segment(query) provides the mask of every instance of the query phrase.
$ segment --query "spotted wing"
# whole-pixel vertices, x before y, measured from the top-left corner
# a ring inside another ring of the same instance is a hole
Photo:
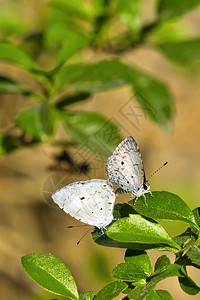
[[[57,191],[52,195],[54,202],[58,204],[58,206],[71,216],[84,223],[100,228],[106,227],[113,219],[113,209],[115,201],[115,194],[113,189],[111,185],[106,180],[94,179],[89,181],[76,182],[64,187]]]
[[[108,179],[113,183],[117,185],[121,188],[126,192],[130,192],[137,195],[137,190],[142,186],[145,180],[145,176],[143,164],[140,151],[135,140],[131,137],[127,137],[120,143],[113,153],[113,155],[108,158],[106,168]]]

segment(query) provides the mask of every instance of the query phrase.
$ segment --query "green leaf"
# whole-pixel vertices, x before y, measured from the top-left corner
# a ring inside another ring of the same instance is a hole
[[[76,32],[76,28],[73,26],[70,27],[70,24],[67,23],[62,20],[57,19],[55,20],[46,21],[46,28],[44,28],[44,42],[47,47],[53,47],[58,46],[60,47],[62,43],[62,41],[65,41],[68,37],[68,39]]]
[[[142,2],[139,0],[131,1],[133,0],[125,0],[123,1],[119,0],[114,0],[113,3],[113,4],[117,4],[116,5],[117,12],[123,24],[124,23],[134,34],[138,33],[141,27],[141,22],[140,18],[141,6]]]
[[[98,293],[95,298],[95,300],[105,300],[103,299],[109,300],[113,299],[119,295],[126,289],[128,285],[124,282],[116,281],[110,283],[101,289]]]
[[[95,230],[92,235],[93,239],[96,243],[100,245],[109,247],[126,248],[136,250],[147,250],[152,249],[164,251],[169,251],[174,252],[174,249],[164,244],[159,244],[133,243],[119,242],[112,239],[111,239],[100,231],[99,230]],[[127,203],[120,203],[115,205],[113,215],[114,215],[114,219],[118,219],[123,218],[129,216],[129,214],[133,214],[136,213],[136,212],[132,206],[131,206]]]
[[[147,37],[147,43],[153,44],[158,44],[163,43],[163,44],[171,42],[185,41],[191,39],[191,37],[195,35],[195,33],[193,29],[186,23],[184,19],[168,19],[162,22],[161,22],[151,30],[149,35]]]
[[[31,135],[33,137],[40,141],[47,141],[55,132],[59,118],[59,116],[56,110],[51,106],[46,103],[41,103],[43,104],[36,105],[26,108],[19,113],[16,119],[17,124],[27,133]]]
[[[163,256],[160,256],[157,260],[155,264],[155,273],[159,273],[164,271],[165,270],[169,267],[171,263],[169,259],[166,255],[161,255]]]
[[[169,251],[174,252],[174,249],[166,246],[165,244],[155,244],[137,243],[132,243],[120,242],[116,241],[101,233],[100,231],[96,230],[95,230],[92,235],[94,241],[98,244],[102,246],[110,247],[125,248],[136,250],[148,250],[152,249],[156,250]]]
[[[192,63],[200,60],[200,38],[185,41],[169,42],[157,44],[156,46],[167,58],[180,65],[185,66],[186,66]]]
[[[131,205],[128,204],[130,203],[117,203],[119,204],[115,204],[113,213],[114,219],[119,219],[124,217],[128,217],[130,215],[128,214],[133,214],[137,213]]]
[[[146,200],[147,204],[146,206],[143,200],[143,197],[140,197],[137,201],[135,206],[134,207],[135,210],[142,215],[155,219],[159,219],[174,220],[181,221],[189,224],[189,225],[198,229],[198,225],[196,223],[194,216],[192,212],[185,202],[178,196],[172,193],[165,191],[156,191],[152,193],[153,197],[149,194],[146,195]]]
[[[156,292],[157,291],[151,290],[149,294],[147,295],[146,300],[160,300],[159,296],[158,296]]]
[[[154,289],[158,282],[166,278],[171,277],[178,276],[182,277],[184,276],[181,270],[181,266],[177,264],[176,264],[168,266],[168,269],[161,273],[152,277],[152,278],[145,287],[137,287],[128,294],[128,298],[131,299],[137,300],[141,300]]]
[[[67,131],[75,142],[79,143],[88,148],[92,151],[99,154],[107,156],[111,155],[112,152],[122,139],[122,136],[120,135],[118,127],[111,121],[107,119],[103,116],[99,114],[90,112],[81,112],[67,113],[67,112],[62,114],[62,118],[66,127]]]
[[[60,63],[64,63],[72,56],[83,48],[88,44],[90,40],[88,37],[81,35],[78,35],[71,37],[62,42],[62,45],[58,55],[58,62]]]
[[[141,251],[137,250],[127,249],[125,255],[125,262],[130,262],[141,267],[143,270],[145,274],[145,275],[150,276],[151,274],[152,268],[151,261],[148,255],[145,251]]]
[[[66,106],[73,104],[77,102],[86,100],[92,95],[89,93],[79,93],[75,94],[66,96],[61,99],[59,99],[59,101],[55,103],[56,108],[61,109]]]
[[[166,127],[173,118],[173,103],[172,96],[167,86],[159,80],[155,78],[148,74],[147,74],[140,70],[135,68],[129,70],[129,74],[131,79],[135,98],[138,102],[143,110],[148,116],[152,120],[162,126]]]
[[[117,60],[107,60],[92,64],[73,64],[61,69],[57,74],[55,78],[55,87],[56,91],[61,91],[66,88],[75,89],[79,91],[94,92],[102,91],[122,86],[130,84],[130,80],[127,74],[127,66]]]
[[[93,300],[95,296],[95,293],[91,291],[90,291],[88,292],[87,292],[83,294],[81,294],[79,300]]]
[[[129,282],[137,281],[148,277],[140,266],[135,264],[131,262],[127,262],[119,264],[113,269],[112,274],[112,276],[115,278]]]
[[[93,16],[92,6],[89,6],[89,4],[85,2],[81,2],[78,0],[64,1],[66,0],[58,0],[54,1],[50,1],[49,6],[60,11],[64,14],[71,17],[73,16],[73,18],[76,17],[86,20],[92,20]]]
[[[144,243],[148,244],[161,243],[169,245],[174,248],[180,249],[179,245],[174,242],[173,240],[163,228],[160,224],[151,220],[146,219],[139,215],[131,215],[127,218],[124,218],[117,221],[110,225],[106,232],[107,236],[111,238],[120,242]]]
[[[54,93],[57,93],[65,89],[74,89],[78,91],[93,92],[97,92],[128,85],[132,86],[135,93],[135,97],[146,114],[154,121],[161,125],[166,126],[173,117],[173,103],[171,94],[166,86],[160,81],[134,67],[131,67],[117,60],[107,60],[92,64],[73,64],[61,69],[55,76],[55,82]]]
[[[22,264],[25,270],[33,280],[45,289],[55,294],[63,296],[67,298],[78,300],[79,298],[76,284],[73,277],[71,273],[65,264],[59,259],[55,256],[51,254],[32,253],[26,255],[22,257]]]
[[[172,296],[171,295],[168,291],[164,290],[151,290],[149,294],[147,295],[146,300],[173,300]]]
[[[191,260],[191,262],[199,267],[200,267],[200,246],[194,246],[192,247],[186,252],[186,256]]]
[[[190,295],[195,295],[199,293],[200,291],[199,285],[198,287],[197,285],[185,272],[185,276],[183,277],[178,277],[179,282],[180,286],[184,292]]]
[[[158,295],[160,300],[173,300],[172,296],[171,295],[168,291],[164,290],[157,290],[155,291],[157,295]]]
[[[194,209],[193,208],[193,212],[196,222],[200,228],[200,207],[198,207]]]
[[[179,244],[183,250],[184,249],[190,247],[194,244],[198,237],[195,233],[192,232],[191,228],[188,228],[187,230],[180,235],[175,237],[174,238],[175,242]]]
[[[15,45],[8,42],[5,42],[1,41],[0,44],[0,60],[7,61],[13,63],[15,63],[27,69],[28,70],[32,70],[36,68],[36,69],[38,68],[36,64],[29,55],[25,52],[19,47]]]
[[[26,88],[24,87],[20,84],[4,76],[0,76],[0,93],[20,94],[21,94],[25,96],[30,96],[34,94]]]
[[[191,10],[195,8],[200,4],[200,0],[176,0],[178,1],[170,0],[159,0],[158,5],[158,11],[161,15],[162,18],[167,18],[179,16],[183,15],[187,13]]]

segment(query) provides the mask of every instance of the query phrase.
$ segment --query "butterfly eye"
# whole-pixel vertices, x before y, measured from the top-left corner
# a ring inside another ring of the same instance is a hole
[[[150,186],[148,183],[144,183],[143,188],[145,189],[143,190],[148,190]]]

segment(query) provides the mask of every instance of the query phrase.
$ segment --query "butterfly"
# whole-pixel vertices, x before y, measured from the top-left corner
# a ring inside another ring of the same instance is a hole
[[[143,196],[147,193],[151,193],[150,186],[146,180],[141,154],[138,146],[135,140],[131,136],[124,139],[117,147],[111,156],[107,159],[106,170],[109,181],[121,187],[116,191],[117,194],[124,193],[130,193],[136,196],[136,199],[141,196]],[[146,204],[146,198],[145,201]]]
[[[112,186],[107,180],[97,179],[90,180],[77,182],[72,183],[58,190],[52,194],[52,198],[55,203],[68,214],[73,217],[82,222],[87,224],[92,225],[98,228],[102,231],[113,221],[113,210],[116,196]]]

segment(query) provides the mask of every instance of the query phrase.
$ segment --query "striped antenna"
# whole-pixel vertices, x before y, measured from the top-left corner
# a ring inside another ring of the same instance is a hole
[[[86,236],[89,231],[93,230],[94,227],[90,228],[83,234],[83,235],[80,239],[76,244],[77,246],[81,241],[85,236]],[[68,228],[81,227],[90,226],[92,225],[86,224],[82,225],[73,225],[66,227]]]
[[[92,225],[86,224],[84,225],[71,225],[66,227],[68,228],[81,227],[90,226]]]
[[[89,231],[93,230],[93,226],[92,228],[89,228],[80,239],[76,244],[76,245],[80,245],[79,244],[83,238],[87,235]]]
[[[152,175],[148,178],[147,182],[149,182],[150,179],[161,169],[166,165],[169,163],[167,162],[164,163],[164,164],[151,174]]]

